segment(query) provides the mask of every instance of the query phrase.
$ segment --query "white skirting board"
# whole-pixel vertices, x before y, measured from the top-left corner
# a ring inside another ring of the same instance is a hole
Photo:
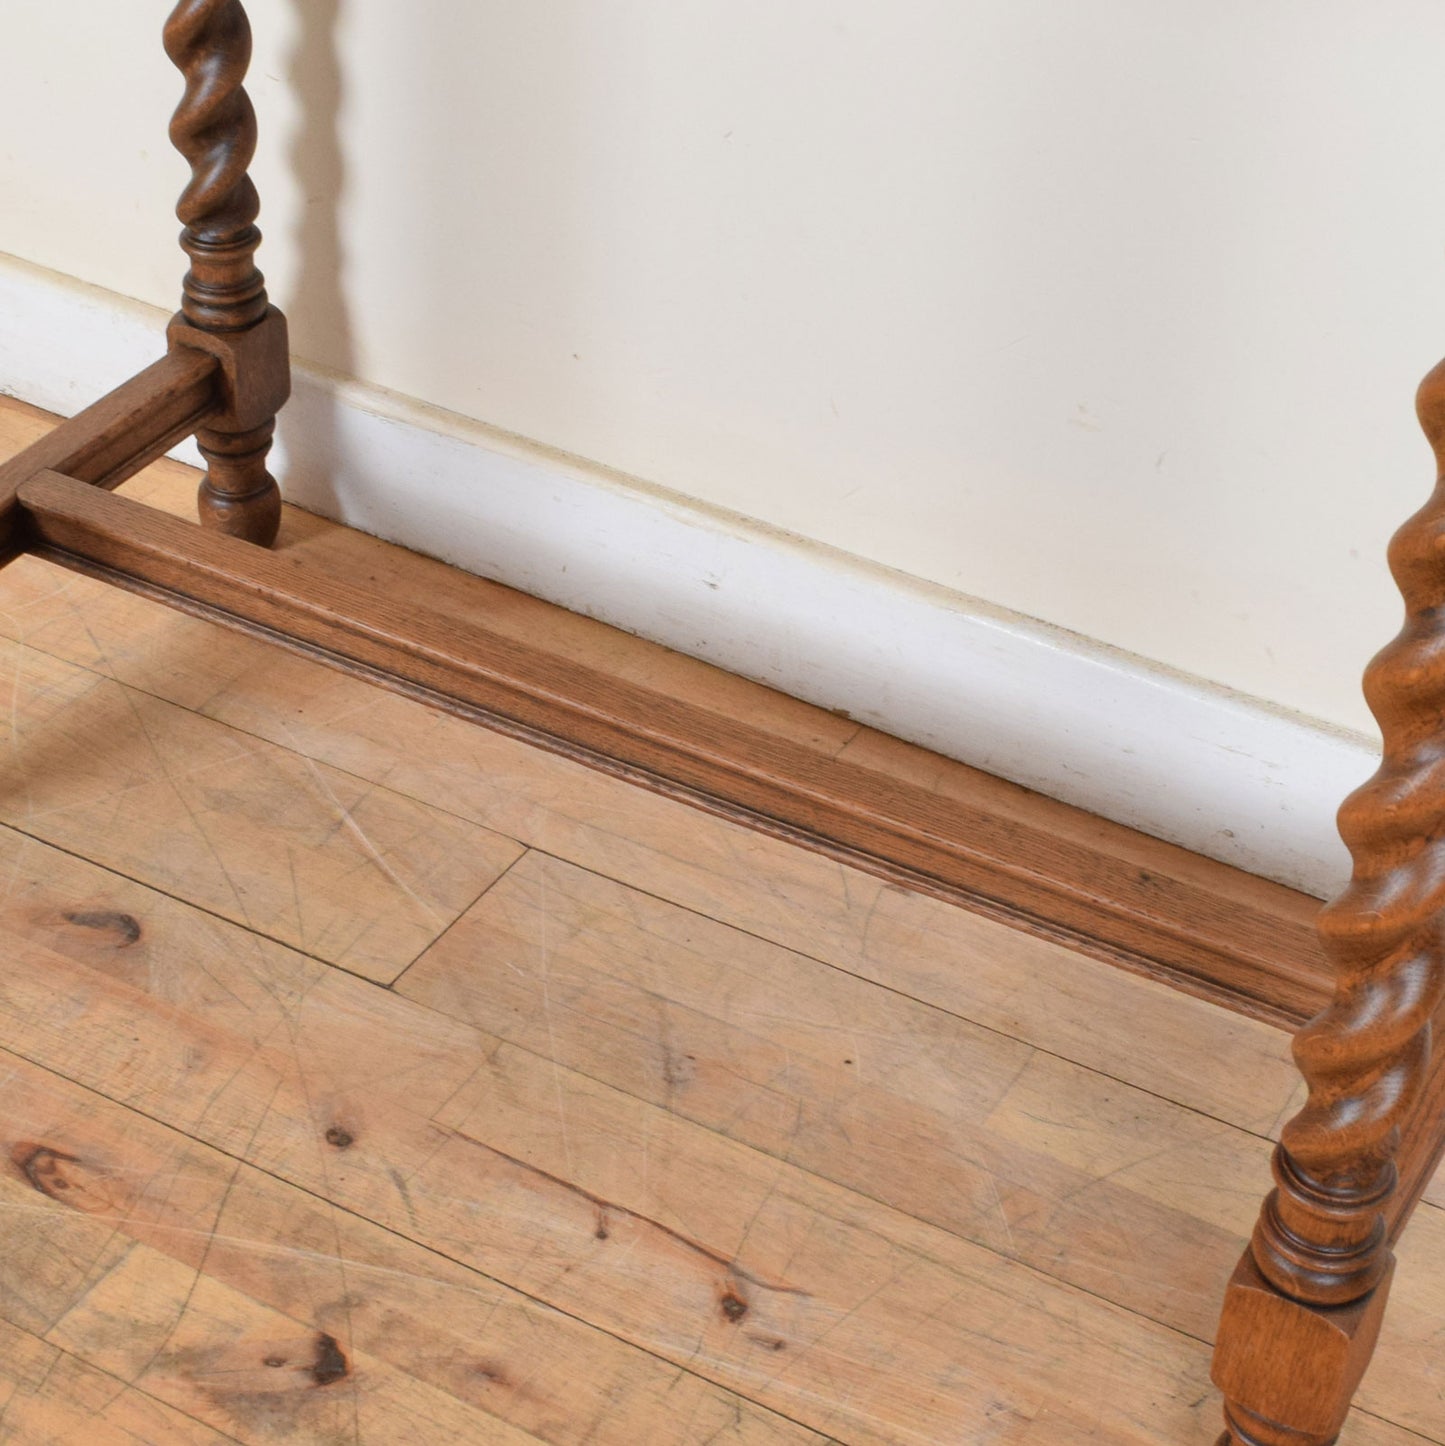
[[[1339,800],[1373,770],[1378,752],[1371,740],[1321,724],[1088,640],[371,387],[300,368],[282,427],[277,472],[291,502],[627,630],[1163,839],[1324,897],[1341,885],[1349,866],[1332,821]],[[73,413],[161,355],[165,313],[17,261],[0,258],[0,391],[62,414]]]

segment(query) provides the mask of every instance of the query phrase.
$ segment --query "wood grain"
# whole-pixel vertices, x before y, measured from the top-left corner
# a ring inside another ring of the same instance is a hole
[[[1049,1419],[1065,1441],[1107,1429],[1120,1441],[1203,1440],[1203,1347],[1128,1314],[590,1081],[291,953],[290,988],[268,987],[287,1024],[260,1043],[234,1035],[209,1011],[161,1004],[146,993],[19,941],[0,1028],[38,1064],[120,1095],[166,1123],[418,1241],[819,1431],[854,1442],[975,1442],[1002,1420]],[[389,1042],[384,1070],[349,1023],[385,1007]],[[450,1035],[444,1070],[426,1065]],[[1031,1344],[1043,1339],[1055,1354],[1040,1362]]]
[[[1219,1288],[1252,1221],[1249,1202],[1186,1197],[1177,1178],[1246,1177],[1267,1157],[1266,1142],[1039,1050],[557,861],[533,854],[519,864],[401,978],[397,990],[448,1017],[463,1019],[543,1058],[557,1057],[606,1084],[1188,1333],[1208,1340],[1217,1317]],[[1183,1210],[1192,1249],[1179,1252]],[[1120,1272],[1123,1247],[1135,1264]]]
[[[9,1117],[7,1153],[29,1163],[0,1177],[0,1200],[23,1223],[0,1284],[0,1310],[46,1318],[48,1338],[239,1441],[356,1439],[375,1442],[564,1441],[689,1443],[698,1439],[819,1446],[821,1438],[438,1256],[9,1056],[3,1098]],[[72,1268],[37,1289],[34,1269],[17,1269],[20,1260],[61,1259]]]
[[[16,881],[2,921],[12,949],[0,1028],[39,1063],[101,1088],[335,1202],[491,1271],[660,1354],[691,1351],[690,1363],[755,1395],[761,1386],[746,1360],[759,1347],[716,1328],[729,1289],[750,1304],[742,1325],[815,1357],[766,1387],[787,1416],[805,1408],[818,1370],[847,1371],[857,1410],[919,1412],[919,1402],[893,1406],[890,1393],[921,1391],[917,1371],[954,1375],[944,1362],[965,1340],[970,1382],[1015,1413],[997,1421],[1044,1420],[1070,1441],[1101,1402],[1070,1379],[1080,1329],[1123,1344],[1090,1365],[1125,1402],[1105,1419],[1121,1440],[1205,1441],[1188,1392],[1203,1346],[1105,1307],[982,1250],[962,1254],[947,1236],[738,1146],[499,1041],[74,859],[55,869],[52,852],[29,840],[10,838],[6,874]],[[1040,1100],[1059,1099],[1046,1057],[1008,1084],[1016,1062],[973,1051],[1001,1153],[1017,1135],[1027,1181],[998,1170],[996,1183],[1019,1239],[1041,1238],[1028,1218],[1093,1198],[1098,1269],[1113,1257],[1113,1276],[1166,1270],[1181,1230],[1236,1245],[1247,1222],[1248,1193],[1206,1199],[1236,1232],[1206,1224],[1179,1181],[1241,1175],[1223,1154],[1198,1148],[1225,1132],[1208,1121],[1157,1160],[1159,1118],[1134,1118],[1142,1097],[1104,1109],[1114,1082],[1066,1080],[1078,1109],[1045,1129]],[[973,1441],[986,1407],[955,1381],[934,1413],[913,1418],[912,1432],[825,1417],[807,1423],[841,1439]],[[885,1385],[900,1348],[863,1347],[873,1329],[913,1350],[914,1323],[963,1290],[934,1325],[943,1355],[914,1357]],[[81,1137],[7,1106],[10,1118],[83,1158],[115,1150],[118,1125]],[[1164,1231],[1129,1238],[1120,1205],[1156,1194],[1173,1202]],[[1041,1379],[1023,1341],[1055,1341],[1060,1375]],[[1177,1393],[1160,1427],[1137,1391]],[[806,995],[793,1010],[795,1033],[817,1011]],[[120,1173],[149,1179],[156,1171],[136,1156]],[[934,1271],[964,1271],[969,1286],[945,1287]],[[1440,1304],[1427,1298],[1405,1320],[1417,1323]],[[800,1097],[815,1088],[816,1072],[796,1078]],[[768,1283],[810,1290],[804,1304]],[[1437,1249],[1433,1214],[1420,1240]],[[875,1302],[866,1290],[900,1275]],[[1241,1136],[1259,1164],[1265,1144]],[[830,1095],[816,1105],[819,1116],[841,1105]],[[342,1149],[325,1138],[338,1128],[350,1139]],[[1016,1321],[1001,1341],[994,1322]],[[572,1032],[558,1035],[566,1059]]]
[[[1268,1159],[1267,1141],[955,1019],[553,860],[532,856],[522,862],[399,981],[398,989],[447,1015],[471,1020],[547,1058],[554,1054],[605,1082],[1196,1337],[1212,1340],[1221,1288],[1255,1215],[1250,1193],[1210,1185],[1256,1177]],[[1445,1371],[1391,1333],[1388,1351],[1364,1400],[1390,1399],[1411,1380],[1445,1388]],[[1432,1336],[1445,1302],[1427,1272],[1402,1280],[1397,1309],[1410,1317],[1401,1334]],[[1445,1247],[1445,1217],[1435,1210],[1417,1226],[1416,1257]],[[1211,1055],[1216,1045],[1202,1018],[1195,1047]],[[1416,1419],[1439,1430],[1439,1412],[1429,1407]]]
[[[137,1387],[104,1372],[49,1343],[0,1319],[0,1441],[21,1446],[172,1446],[219,1446],[236,1438],[213,1429],[160,1402]]]
[[[0,818],[61,848],[77,852],[348,968],[382,980],[394,977],[521,854],[518,845],[487,830],[130,690],[55,659],[8,644],[0,648],[0,713],[11,721],[11,747],[0,756]]]

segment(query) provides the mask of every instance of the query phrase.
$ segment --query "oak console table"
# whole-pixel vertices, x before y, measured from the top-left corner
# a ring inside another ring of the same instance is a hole
[[[418,605],[379,598],[346,578],[268,549],[277,535],[282,502],[266,466],[277,414],[290,393],[287,329],[256,268],[258,198],[248,174],[256,139],[256,117],[242,84],[251,53],[248,23],[240,0],[180,0],[166,26],[165,47],[187,82],[170,134],[193,170],[178,209],[190,266],[164,358],[0,469],[1,562],[29,552],[299,650],[488,724],[554,735],[564,714],[570,751],[592,763],[646,775],[649,785],[931,887],[942,870],[924,865],[924,829],[884,824],[886,799],[865,818],[804,778],[777,785],[792,764],[775,748],[765,760],[743,724],[703,749],[688,741],[686,721],[643,706],[581,669],[538,672],[518,650]],[[1320,917],[1321,936],[1336,972],[1335,1002],[1298,1034],[1294,1053],[1309,1085],[1308,1103],[1285,1129],[1274,1159],[1275,1188],[1265,1201],[1252,1241],[1227,1287],[1213,1370],[1228,1421],[1221,1446],[1326,1446],[1336,1440],[1376,1341],[1394,1268],[1393,1246],[1445,1150],[1445,1057],[1432,1049],[1432,1025],[1445,991],[1445,497],[1440,491],[1395,537],[1390,560],[1408,609],[1405,630],[1368,669],[1366,691],[1385,736],[1381,771],[1343,806],[1340,829],[1355,858],[1354,882]],[[111,489],[194,433],[208,468],[199,496],[200,528],[111,494]],[[1421,387],[1419,415],[1438,456],[1445,460],[1445,363]]]

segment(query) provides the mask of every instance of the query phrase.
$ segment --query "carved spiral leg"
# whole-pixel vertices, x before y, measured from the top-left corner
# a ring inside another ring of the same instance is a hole
[[[1275,1189],[1265,1203],[1245,1261],[1256,1277],[1231,1282],[1216,1359],[1216,1379],[1230,1396],[1231,1439],[1243,1445],[1326,1446],[1338,1431],[1373,1346],[1393,1264],[1388,1227],[1406,1202],[1397,1201],[1397,1153],[1430,1074],[1433,1018],[1445,995],[1445,621],[1445,483],[1438,483],[1430,502],[1401,528],[1390,545],[1390,566],[1406,604],[1406,626],[1367,669],[1364,691],[1385,738],[1382,767],[1340,810],[1340,831],[1355,861],[1351,885],[1321,916],[1320,935],[1338,976],[1334,1001],[1295,1040],[1295,1057],[1310,1088],[1306,1105],[1286,1127],[1274,1158]],[[1274,1382],[1257,1357],[1268,1348],[1260,1338],[1265,1317],[1288,1335],[1317,1338],[1318,1352],[1295,1363],[1296,1384]],[[1445,476],[1445,369],[1443,362],[1420,387],[1419,416]],[[1320,1408],[1292,1405],[1289,1394],[1313,1395]]]
[[[192,177],[176,210],[184,228],[180,243],[190,258],[181,311],[170,328],[171,345],[197,347],[217,354],[227,392],[227,412],[211,419],[197,437],[209,470],[199,492],[202,523],[267,546],[274,540],[280,521],[280,493],[266,466],[276,414],[289,392],[289,365],[284,318],[270,304],[254,257],[261,240],[258,197],[248,172],[256,148],[257,120],[243,82],[251,57],[251,31],[241,0],[180,0],[164,29],[167,53],[186,78],[185,94],[171,124],[171,140],[191,165]]]

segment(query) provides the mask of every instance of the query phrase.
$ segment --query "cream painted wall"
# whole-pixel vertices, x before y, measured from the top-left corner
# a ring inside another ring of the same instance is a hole
[[[1424,497],[1432,468],[1408,410],[1414,382],[1445,348],[1445,110],[1438,79],[1445,9],[1416,0],[673,0],[254,0],[268,272],[306,358],[1338,724],[1369,727],[1354,681],[1361,661],[1395,629],[1399,609],[1380,560],[1388,531]],[[180,266],[169,209],[184,172],[163,138],[179,84],[156,43],[166,0],[6,0],[0,112],[0,250],[157,304],[173,300]]]

